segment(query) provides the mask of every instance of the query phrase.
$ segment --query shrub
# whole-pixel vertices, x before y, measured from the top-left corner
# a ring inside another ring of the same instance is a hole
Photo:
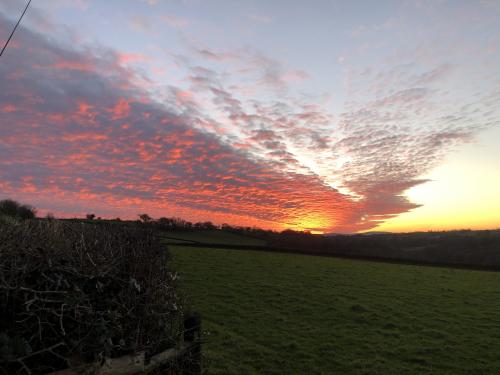
[[[182,329],[182,309],[175,287],[175,274],[167,269],[168,254],[151,231],[130,226],[126,228],[115,224],[69,223],[56,220],[44,221],[5,222],[0,224],[0,333],[0,373],[13,374],[24,373],[40,374],[84,363],[141,351],[149,355],[174,346]]]
[[[36,215],[36,209],[31,206],[27,205],[23,205],[18,208],[17,215],[21,220],[33,219]]]
[[[29,205],[23,205],[11,199],[7,199],[0,201],[0,215],[4,215],[13,218],[21,219],[22,220],[31,219],[35,218],[36,213],[36,209]]]
[[[19,208],[20,204],[13,200],[8,199],[0,201],[0,214],[2,214],[11,217],[15,217],[17,216],[17,212]]]

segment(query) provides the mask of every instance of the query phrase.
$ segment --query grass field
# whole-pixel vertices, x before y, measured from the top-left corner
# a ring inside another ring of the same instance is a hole
[[[195,309],[202,313],[204,328],[208,333],[204,350],[209,374],[500,374],[500,273],[484,272],[342,260],[333,258],[246,251],[171,247],[175,264],[181,275],[181,289]]]

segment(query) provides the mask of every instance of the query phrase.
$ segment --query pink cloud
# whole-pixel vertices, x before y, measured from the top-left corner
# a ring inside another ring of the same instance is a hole
[[[2,112],[9,113],[13,112],[17,110],[17,107],[11,104],[6,104],[2,106]]]
[[[95,71],[95,66],[94,66],[88,62],[84,61],[64,60],[60,60],[48,66],[48,68],[64,69],[71,70],[75,70],[85,72],[90,72]]]
[[[122,65],[131,64],[129,63],[144,62],[149,60],[149,58],[148,57],[142,54],[136,53],[118,53],[117,55],[118,63]]]

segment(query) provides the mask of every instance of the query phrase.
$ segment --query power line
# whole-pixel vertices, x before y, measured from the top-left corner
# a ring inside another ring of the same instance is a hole
[[[15,26],[5,44],[0,52],[0,57],[2,56],[13,35],[21,21],[29,6],[32,0],[29,0],[25,8]]]

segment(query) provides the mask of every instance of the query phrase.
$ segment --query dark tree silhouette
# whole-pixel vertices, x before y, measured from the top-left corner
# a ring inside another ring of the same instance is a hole
[[[148,223],[152,221],[152,219],[148,214],[144,213],[145,214],[140,214],[139,217],[142,221],[144,223]]]
[[[15,201],[10,199],[8,199],[0,201],[0,214],[7,215],[5,216],[15,217],[17,216],[17,212],[20,206],[20,204],[19,203]]]
[[[0,201],[0,215],[3,215],[23,220],[35,218],[36,214],[36,209],[29,205],[23,205],[11,199],[8,199]]]
[[[24,220],[31,219],[35,218],[36,214],[36,209],[33,207],[29,205],[23,205],[18,208],[17,216],[21,219]]]

